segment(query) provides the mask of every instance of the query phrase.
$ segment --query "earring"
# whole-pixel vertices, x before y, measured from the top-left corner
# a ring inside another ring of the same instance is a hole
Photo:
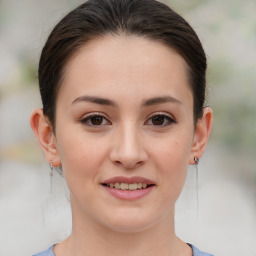
[[[59,167],[55,167],[55,171],[62,177],[64,177],[64,172],[63,174],[62,166],[57,166]]]
[[[199,160],[198,157],[197,158],[195,155],[194,160],[195,163],[193,163],[197,166],[199,164]]]
[[[196,187],[198,190],[198,170],[199,158],[195,156],[194,159],[194,163],[196,170]]]
[[[50,161],[50,168],[51,170],[50,175],[52,179],[53,175],[53,171],[55,171],[62,177],[64,177],[64,172],[63,174],[62,166],[54,167],[53,166],[53,161]]]
[[[51,177],[50,180],[50,190],[52,194],[52,185],[53,171],[53,167],[54,169],[53,165],[53,161],[51,159],[50,164],[50,170],[51,168],[50,177]]]
[[[51,159],[50,164],[50,168],[51,170],[50,175],[52,178],[53,174],[53,161]]]
[[[195,156],[194,159],[194,163],[196,170],[196,192],[197,204],[196,202],[197,208],[197,219],[198,217],[199,202],[198,193],[198,170],[199,158]]]

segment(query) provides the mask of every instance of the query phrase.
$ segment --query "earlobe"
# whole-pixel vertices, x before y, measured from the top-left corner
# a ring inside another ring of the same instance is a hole
[[[204,108],[203,117],[199,119],[196,125],[195,130],[191,152],[189,163],[190,165],[195,164],[195,158],[196,156],[199,160],[203,154],[207,144],[210,134],[212,126],[212,122],[213,114],[212,110],[209,106]]]
[[[33,131],[45,155],[46,159],[48,163],[54,163],[54,166],[58,166],[62,164],[61,163],[58,152],[56,143],[56,139],[52,129],[52,126],[46,117],[44,116],[42,108],[38,108],[33,111],[30,118],[30,124]]]

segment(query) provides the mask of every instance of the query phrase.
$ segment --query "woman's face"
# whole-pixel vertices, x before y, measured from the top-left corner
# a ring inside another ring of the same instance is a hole
[[[185,60],[171,49],[159,43],[138,37],[113,37],[109,36],[95,40],[85,46],[69,61],[61,88],[58,95],[56,113],[56,144],[58,153],[71,194],[72,209],[74,218],[100,224],[110,229],[125,232],[131,232],[143,230],[169,218],[173,213],[175,202],[181,192],[184,182],[188,164],[193,162],[194,155],[192,151],[194,140],[193,109],[193,97],[187,80]]]

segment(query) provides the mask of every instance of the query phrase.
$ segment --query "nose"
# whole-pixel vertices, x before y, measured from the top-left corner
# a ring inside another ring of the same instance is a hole
[[[131,125],[129,127],[128,125],[124,127],[120,127],[116,133],[115,133],[110,154],[110,159],[114,164],[118,165],[122,165],[124,168],[129,169],[135,168],[142,165],[147,161],[148,157],[147,153],[144,146],[140,135],[136,128]]]

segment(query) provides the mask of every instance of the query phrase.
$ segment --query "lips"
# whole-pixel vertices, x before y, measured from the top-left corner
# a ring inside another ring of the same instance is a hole
[[[138,199],[142,197],[143,197],[152,191],[156,184],[151,180],[141,177],[137,176],[131,177],[117,176],[103,181],[101,184],[109,193],[120,199],[129,199],[127,200]]]

